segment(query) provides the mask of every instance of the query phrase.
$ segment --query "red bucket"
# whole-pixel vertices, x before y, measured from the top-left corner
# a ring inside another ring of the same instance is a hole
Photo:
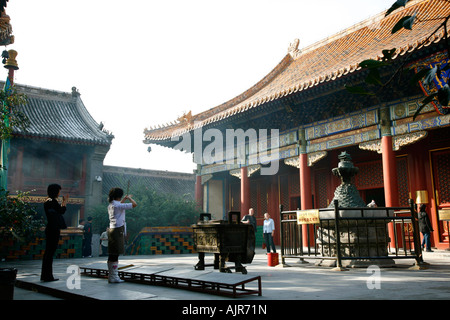
[[[279,264],[278,253],[269,253],[267,254],[268,260],[268,266],[269,266],[273,267],[278,265]]]

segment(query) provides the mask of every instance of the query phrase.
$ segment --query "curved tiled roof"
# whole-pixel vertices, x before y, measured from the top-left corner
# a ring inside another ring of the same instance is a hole
[[[30,124],[25,131],[16,127],[13,131],[14,135],[30,138],[41,139],[47,139],[72,143],[100,145],[110,145],[113,138],[111,134],[103,130],[100,124],[95,121],[89,113],[80,98],[78,92],[69,93],[16,84],[16,88],[18,92],[23,93],[27,96],[27,104],[21,107],[24,113],[30,121]]]
[[[300,50],[294,46],[291,50],[269,74],[254,86],[239,96],[221,105],[196,115],[185,117],[175,124],[163,127],[144,129],[145,143],[158,143],[184,133],[247,111],[268,102],[276,100],[293,93],[305,90],[324,82],[332,81],[360,69],[359,62],[368,59],[378,59],[382,57],[382,50],[396,48],[396,57],[439,41],[443,38],[444,34],[443,30],[429,38],[443,20],[435,20],[439,17],[444,18],[450,15],[450,4],[446,1],[436,0],[409,1],[406,7],[395,11],[385,18],[385,11],[341,32]],[[403,29],[395,34],[391,34],[391,30],[400,18],[417,13],[417,18],[412,31]]]

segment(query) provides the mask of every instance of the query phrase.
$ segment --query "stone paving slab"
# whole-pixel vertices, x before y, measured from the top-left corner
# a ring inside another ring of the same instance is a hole
[[[276,300],[361,300],[448,300],[450,296],[450,253],[436,250],[432,253],[424,253],[424,260],[430,264],[426,270],[411,270],[410,267],[414,264],[413,260],[397,260],[398,267],[379,269],[379,287],[369,288],[375,279],[376,274],[365,268],[351,269],[340,272],[324,267],[315,267],[313,259],[308,260],[309,263],[286,268],[268,266],[264,251],[259,250],[251,264],[247,265],[248,276],[261,276],[262,282],[262,296],[253,295],[238,299],[238,301],[251,301],[255,303],[259,301]],[[116,290],[124,292],[131,297],[138,291],[143,295],[133,296],[145,300],[171,300],[191,301],[234,300],[230,298],[178,289],[136,284],[137,283],[108,284],[106,279],[81,276],[81,290],[87,290],[87,285],[106,289],[91,292],[96,295],[102,294],[106,298],[109,290]],[[156,266],[178,274],[200,272],[192,269],[198,260],[196,255],[188,255],[140,256],[126,256],[121,258],[123,264],[144,265],[151,267]],[[55,276],[60,278],[59,282],[49,284],[48,288],[64,287],[69,276],[66,270],[69,265],[85,265],[91,263],[100,263],[106,267],[106,258],[95,258],[83,259],[54,259],[54,266]],[[30,261],[21,261],[1,262],[0,267],[14,267],[18,269],[18,279],[29,277],[25,280],[39,284],[40,269],[42,261]],[[288,264],[294,264],[298,259],[288,259]],[[43,299],[39,293],[35,293],[36,300]],[[117,293],[116,297],[126,300],[129,299]],[[243,276],[238,273],[233,273],[228,276]],[[207,273],[219,271],[208,269]],[[26,297],[32,297],[28,291]]]
[[[113,287],[106,281],[97,281],[92,278],[85,277],[80,283],[79,288],[76,288],[73,283],[68,285],[66,281],[62,280],[51,282],[41,282],[38,275],[26,275],[17,277],[17,285],[22,288],[47,294],[65,299],[112,300],[144,300],[157,297],[156,295],[138,290],[132,290],[125,288]]]
[[[119,270],[119,276],[126,282],[132,282],[144,285],[158,285],[172,287],[172,288],[189,290],[206,293],[236,297],[244,295],[256,294],[261,295],[261,277],[253,275],[251,276],[225,273],[214,271],[199,271],[184,267],[155,266],[130,264],[124,267]],[[107,273],[104,263],[93,263],[80,266],[81,275],[105,278]]]

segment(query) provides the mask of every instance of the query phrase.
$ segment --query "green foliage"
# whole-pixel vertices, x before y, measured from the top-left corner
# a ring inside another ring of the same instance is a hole
[[[385,15],[385,17],[387,16],[394,11],[401,7],[405,7],[408,0],[397,0],[387,11]]]
[[[142,183],[135,184],[130,187],[129,193],[137,203],[137,207],[127,211],[126,215],[127,231],[130,240],[132,239],[145,227],[178,226],[189,226],[197,221],[200,213],[195,201],[190,200],[183,196],[177,196],[161,193],[147,187]],[[93,225],[93,229],[95,233],[100,233],[104,231],[109,224],[109,219],[107,211],[107,204],[105,201],[104,205],[95,208],[89,215],[94,218]],[[127,189],[124,189],[125,194]]]
[[[17,92],[15,86],[12,86],[8,91],[0,90],[0,140],[9,139],[12,134],[13,127],[18,127],[24,130],[29,126],[30,122],[26,115],[22,112],[21,107],[27,103],[27,99],[26,95]]]
[[[407,29],[408,30],[412,30],[412,27],[414,23],[416,17],[416,13],[412,16],[406,16],[400,19],[393,28],[391,32],[393,34],[402,29],[403,28]]]
[[[44,226],[42,218],[38,216],[33,204],[29,203],[29,196],[30,192],[21,192],[19,191],[17,196],[9,196],[9,192],[2,189],[0,189],[0,234],[10,234],[21,241],[27,241],[37,236],[41,231]]]
[[[382,81],[379,69],[382,67],[389,66],[392,60],[396,50],[395,48],[389,49],[382,50],[383,57],[381,57],[381,60],[368,59],[361,62],[359,64],[360,67],[369,71],[365,79],[365,83],[367,87],[359,86],[351,86],[346,83],[345,88],[348,92],[355,94],[364,95],[376,95],[376,93],[372,91],[368,90],[371,86],[383,87],[384,85]]]
[[[441,104],[446,106],[449,105],[450,91],[450,89],[449,84],[445,84],[437,93],[438,100],[439,100]]]

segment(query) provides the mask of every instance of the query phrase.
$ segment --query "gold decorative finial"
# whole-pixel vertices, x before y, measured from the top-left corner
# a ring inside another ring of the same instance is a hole
[[[8,58],[5,63],[4,67],[8,69],[11,68],[15,70],[18,70],[19,68],[16,59],[18,53],[17,52],[17,51],[10,49],[12,50],[8,50],[9,57]]]

